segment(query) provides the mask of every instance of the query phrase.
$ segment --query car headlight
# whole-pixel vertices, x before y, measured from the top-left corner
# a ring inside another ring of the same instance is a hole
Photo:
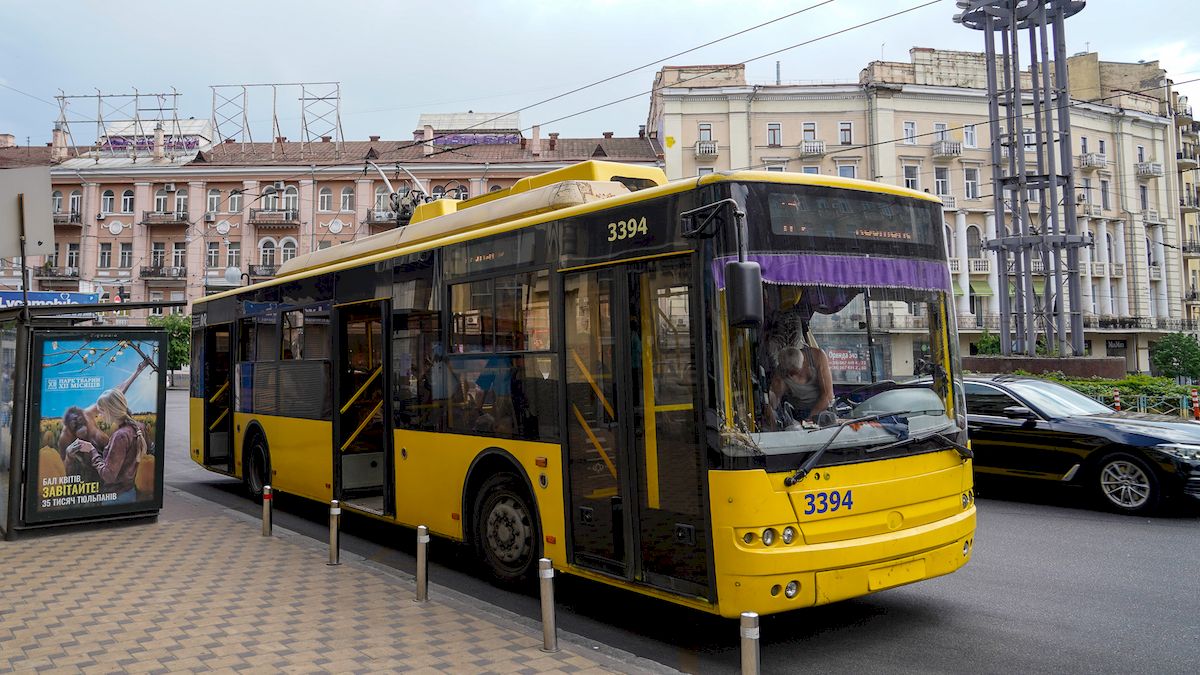
[[[1178,458],[1189,460],[1200,460],[1200,445],[1171,443],[1155,445],[1155,449]]]

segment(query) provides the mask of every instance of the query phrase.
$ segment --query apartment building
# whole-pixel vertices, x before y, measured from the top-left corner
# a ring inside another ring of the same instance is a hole
[[[994,220],[984,55],[914,47],[908,63],[876,61],[862,70],[857,82],[818,84],[754,84],[746,81],[742,65],[665,67],[657,75],[646,128],[663,146],[666,171],[671,178],[744,168],[812,173],[880,181],[937,194],[942,200],[963,353],[985,329],[995,333],[999,326],[999,273],[994,254],[983,245],[1009,227]],[[1086,53],[1068,60],[1072,82],[1072,143],[1080,231],[1090,234],[1094,244],[1081,252],[1081,299],[1085,320],[1085,346],[1089,355],[1126,357],[1129,371],[1149,371],[1148,345],[1164,333],[1192,327],[1184,315],[1184,274],[1179,204],[1186,204],[1176,180],[1177,139],[1184,128],[1171,108],[1169,82],[1157,64],[1110,64]],[[1035,148],[1031,136],[1025,149],[1032,159]],[[1045,274],[1039,260],[1034,262],[1034,274]],[[1200,271],[1200,245],[1193,256]]]
[[[49,147],[17,147],[9,135],[0,135],[0,167],[51,165],[55,254],[29,260],[34,290],[102,292],[109,299],[119,294],[130,301],[191,300],[229,287],[226,271],[235,267],[243,283],[271,277],[282,263],[296,256],[394,228],[403,222],[384,179],[406,200],[418,180],[423,191],[434,197],[466,198],[511,186],[519,179],[592,158],[659,166],[658,150],[646,136],[620,138],[607,131],[597,138],[560,138],[558,133],[523,135],[517,115],[466,113],[423,115],[412,139],[387,140],[377,136],[339,143],[327,137],[306,144],[279,137],[270,142],[245,143],[214,139],[210,122],[194,120],[171,122],[151,133],[120,124],[110,126],[92,147],[69,148],[60,129]],[[0,266],[0,289],[19,289],[19,266],[11,259]]]

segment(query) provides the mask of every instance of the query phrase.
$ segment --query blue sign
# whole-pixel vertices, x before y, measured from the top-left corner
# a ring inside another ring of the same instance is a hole
[[[28,296],[29,306],[95,304],[99,302],[99,294],[95,293],[36,291],[29,291]],[[22,292],[16,291],[0,291],[0,308],[16,307],[23,304]]]

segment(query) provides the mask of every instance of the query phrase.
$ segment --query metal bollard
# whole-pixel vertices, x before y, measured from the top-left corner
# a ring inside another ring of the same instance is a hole
[[[329,560],[328,565],[333,566],[340,565],[340,547],[339,540],[340,520],[341,510],[339,501],[335,499],[331,501],[330,506],[329,537]]]
[[[741,674],[746,675],[758,675],[760,671],[759,639],[760,635],[759,616],[756,612],[742,612],[740,622],[741,646]]]
[[[272,536],[273,519],[272,489],[270,485],[263,486],[262,501],[262,536],[267,537]]]
[[[415,601],[425,603],[428,599],[428,547],[430,539],[427,526],[422,525],[417,528],[416,569],[416,580]]]
[[[541,558],[539,562],[539,578],[541,605],[541,616],[543,628],[543,652],[558,652],[554,596],[554,571],[551,559]]]

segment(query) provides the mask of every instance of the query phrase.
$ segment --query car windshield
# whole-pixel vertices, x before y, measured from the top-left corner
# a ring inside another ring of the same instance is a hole
[[[868,447],[946,429],[955,423],[948,365],[954,354],[947,341],[954,328],[946,326],[945,291],[888,287],[841,288],[819,285],[768,283],[764,284],[765,320],[762,328],[730,328],[729,357],[730,398],[725,407],[723,446],[727,454],[785,454],[811,451],[830,441],[829,450]],[[849,425],[834,437],[838,422],[869,416],[881,417],[861,425]]]
[[[1065,386],[1052,382],[1033,380],[1021,380],[1008,383],[1007,386],[1015,393],[1050,417],[1063,417],[1112,413],[1111,409],[1087,396]]]

